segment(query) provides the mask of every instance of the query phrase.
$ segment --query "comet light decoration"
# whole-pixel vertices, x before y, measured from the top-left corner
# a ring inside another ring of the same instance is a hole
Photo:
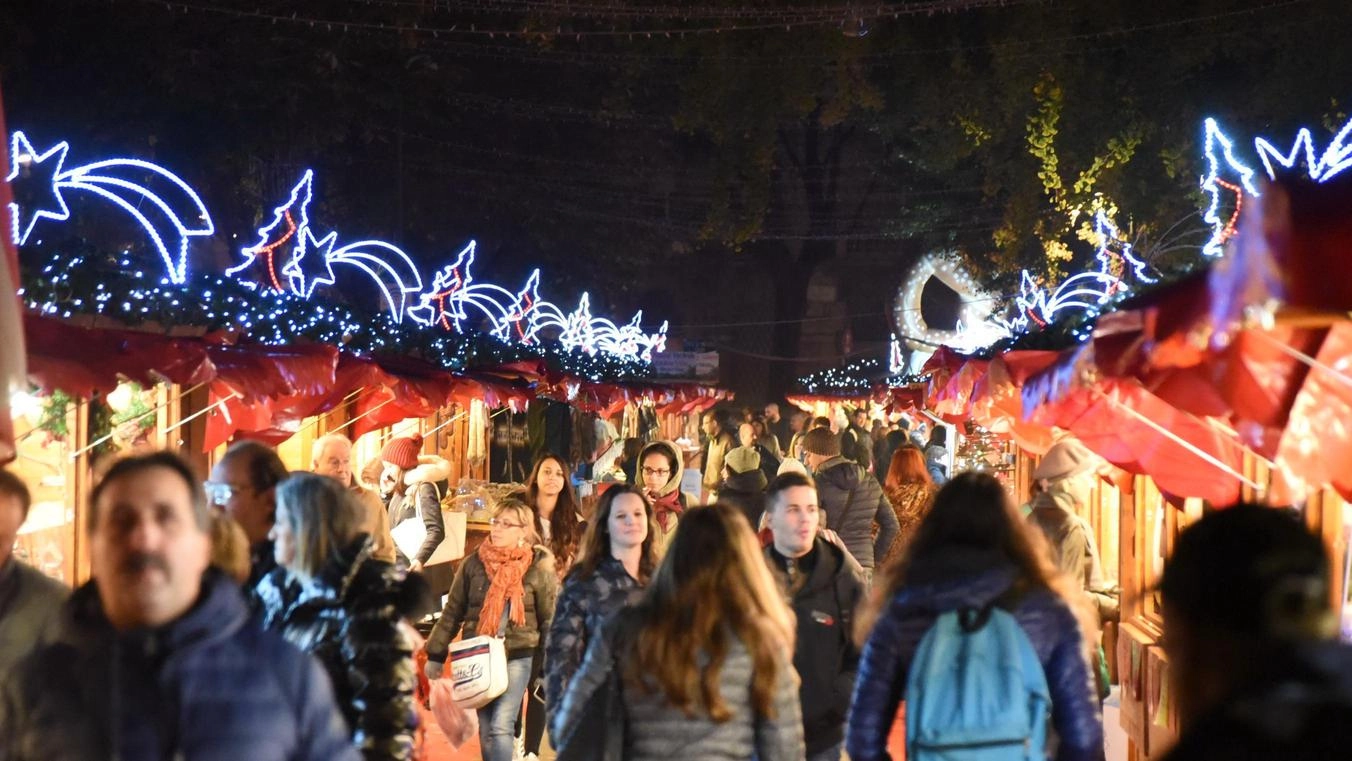
[[[507,321],[518,297],[499,285],[475,283],[471,270],[475,258],[476,242],[471,240],[459,253],[455,261],[435,274],[431,289],[419,295],[419,305],[410,311],[410,317],[422,324],[460,332],[464,321],[469,317],[467,308],[472,308],[488,320],[491,332],[500,338],[507,334],[501,329]],[[538,284],[538,271],[533,276]]]
[[[12,239],[19,246],[26,244],[40,220],[67,221],[71,214],[63,193],[67,191],[83,191],[113,204],[133,219],[145,232],[165,266],[167,279],[174,284],[184,284],[187,278],[187,251],[190,238],[213,235],[214,227],[208,211],[197,193],[183,180],[163,167],[139,159],[123,158],[104,160],[67,169],[64,165],[70,146],[64,140],[43,152],[36,150],[24,131],[15,131],[10,142],[11,170],[6,180],[14,185],[22,198],[11,203]]]

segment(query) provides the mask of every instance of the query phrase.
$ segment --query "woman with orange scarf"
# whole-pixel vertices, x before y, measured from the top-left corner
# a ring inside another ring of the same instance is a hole
[[[441,677],[451,642],[459,633],[466,639],[483,634],[504,637],[507,654],[508,688],[502,695],[478,709],[481,754],[484,761],[512,761],[514,748],[514,728],[531,675],[532,658],[542,650],[554,611],[557,586],[553,557],[547,548],[540,546],[532,509],[516,498],[501,501],[494,514],[490,536],[474,554],[464,559],[457,571],[443,612],[427,641],[427,677]]]

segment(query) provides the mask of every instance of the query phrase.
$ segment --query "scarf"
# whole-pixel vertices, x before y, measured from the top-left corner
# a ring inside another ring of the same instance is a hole
[[[653,503],[656,519],[663,531],[670,531],[672,523],[683,511],[684,507],[681,501],[681,492],[677,489],[663,496],[654,498]]]
[[[500,548],[485,540],[479,547],[478,554],[491,581],[481,608],[477,631],[479,635],[497,636],[504,609],[509,610],[509,621],[519,627],[525,624],[524,588],[523,579],[533,560],[534,550],[529,546]]]

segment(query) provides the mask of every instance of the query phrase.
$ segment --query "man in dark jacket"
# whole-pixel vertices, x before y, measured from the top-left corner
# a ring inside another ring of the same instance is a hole
[[[1179,742],[1166,757],[1169,761],[1275,759],[1309,761],[1348,757],[1352,744],[1352,648],[1336,643],[1337,619],[1331,600],[1330,564],[1321,540],[1307,530],[1297,515],[1269,507],[1241,505],[1209,514],[1181,535],[1161,579],[1166,650],[1181,729]]]
[[[852,460],[867,470],[873,466],[872,441],[871,433],[868,428],[868,412],[862,408],[855,410],[851,416],[851,423],[842,434],[840,449],[843,456]]]
[[[206,482],[207,499],[227,512],[244,530],[250,542],[251,572],[244,589],[251,590],[276,566],[270,532],[275,522],[276,502],[275,493],[277,485],[288,476],[288,470],[274,450],[260,442],[244,440],[233,444],[211,470],[210,480]]]
[[[208,506],[190,466],[171,453],[154,453],[117,462],[91,494],[89,524],[92,581],[78,589],[64,607],[53,641],[39,648],[10,673],[0,694],[0,757],[9,761],[181,758],[203,761],[249,760],[358,759],[324,671],[311,657],[251,624],[241,592],[231,579],[209,568]]]
[[[826,429],[810,430],[803,439],[807,467],[815,476],[820,507],[826,514],[826,527],[835,531],[863,570],[866,583],[871,583],[876,558],[884,557],[900,530],[896,516],[878,482],[856,463],[841,456],[840,438]],[[873,537],[872,528],[875,522],[880,526],[877,538]]]
[[[70,592],[64,585],[14,557],[12,551],[19,529],[26,520],[31,503],[31,496],[24,482],[9,470],[0,469],[0,675],[7,674],[15,664],[49,636],[61,605]]]
[[[766,513],[774,541],[764,550],[772,568],[782,575],[798,623],[794,663],[801,680],[800,691],[807,761],[839,761],[843,751],[844,729],[860,655],[852,640],[853,613],[865,594],[863,571],[849,553],[819,536],[820,520],[816,488],[811,479],[799,473],[787,473],[777,477],[766,492]]]

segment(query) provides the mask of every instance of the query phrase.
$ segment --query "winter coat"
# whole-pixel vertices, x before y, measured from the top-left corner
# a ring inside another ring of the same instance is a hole
[[[426,650],[431,661],[442,663],[446,662],[450,644],[459,633],[466,640],[482,634],[496,636],[498,632],[478,632],[477,628],[481,609],[491,581],[482,560],[477,552],[466,557],[461,563],[452,582],[446,604],[427,641]],[[505,644],[509,658],[530,657],[543,645],[543,633],[547,633],[554,614],[557,582],[552,555],[547,548],[537,545],[534,549],[534,558],[523,579],[524,591],[525,622],[522,626],[509,622],[505,632]]]
[[[721,431],[717,436],[710,439],[706,444],[703,465],[702,485],[706,491],[717,491],[722,485],[722,471],[724,463],[724,458],[728,451],[736,447],[737,443],[727,431]]]
[[[415,645],[400,625],[399,588],[402,582],[391,564],[371,559],[373,543],[364,533],[346,547],[333,555],[317,577],[305,583],[294,580],[285,569],[278,569],[261,583],[256,592],[261,602],[263,628],[277,632],[299,648],[316,656],[328,672],[340,707],[352,731],[353,741],[367,759],[411,759],[414,753],[418,714],[414,696],[418,681],[413,660]]]
[[[855,462],[863,468],[868,469],[873,465],[873,444],[870,432],[852,424],[840,436],[842,456]]]
[[[642,589],[638,581],[629,575],[622,562],[608,555],[598,564],[595,572],[585,577],[573,572],[565,581],[558,596],[545,650],[544,674],[545,680],[545,702],[550,717],[557,711],[569,682],[580,666],[591,638],[598,635],[602,623],[616,611],[634,602]]]
[[[1075,513],[1072,499],[1069,494],[1041,492],[1032,501],[1027,521],[1040,529],[1048,540],[1056,566],[1069,577],[1077,581],[1096,604],[1102,621],[1116,620],[1119,615],[1118,596],[1105,580],[1092,527]]]
[[[931,508],[936,488],[932,483],[906,483],[893,488],[885,488],[884,492],[900,526],[898,536],[876,567],[884,568],[899,560],[905,548],[915,536],[920,524]]]
[[[1260,666],[1254,677],[1237,688],[1225,700],[1190,723],[1164,761],[1232,761],[1236,759],[1282,759],[1286,761],[1320,761],[1347,757],[1352,744],[1352,647],[1333,643],[1311,643],[1282,649],[1256,660]]]
[[[797,628],[794,666],[801,680],[800,697],[807,755],[811,756],[841,742],[859,661],[859,652],[853,643],[854,611],[866,594],[862,569],[847,552],[822,538],[814,539],[815,563],[808,578],[792,593],[789,602],[796,616]],[[783,578],[782,566],[771,547],[764,552],[774,570]]]
[[[420,510],[427,534],[415,558],[407,558],[402,551],[398,551],[398,558],[406,565],[414,561],[425,563],[445,538],[445,529],[440,504],[442,492],[439,484],[448,480],[451,474],[451,464],[442,457],[423,455],[419,457],[420,465],[406,472],[403,481],[404,491],[395,490],[389,498],[387,508],[391,529],[397,527],[405,520],[417,517]]]
[[[718,501],[737,506],[746,517],[753,531],[759,530],[759,522],[765,506],[765,490],[767,486],[767,480],[760,468],[743,473],[733,473],[725,481],[718,494]]]
[[[48,640],[58,619],[58,614],[70,591],[66,586],[11,556],[0,570],[0,674],[7,674],[20,659]]]
[[[614,720],[625,722],[625,761],[672,761],[677,758],[704,761],[744,761],[753,757],[761,761],[802,761],[805,752],[797,682],[787,656],[780,662],[772,704],[773,718],[755,715],[750,688],[754,672],[751,654],[741,641],[731,636],[719,672],[720,693],[732,716],[725,722],[714,722],[705,711],[694,709],[693,715],[674,709],[658,686],[649,691],[622,682],[620,703],[625,712]],[[623,633],[637,630],[637,618],[633,608],[622,610],[603,625],[601,634],[590,641],[580,669],[571,681],[549,727],[553,737],[564,737],[580,718],[593,694],[605,683],[612,665],[625,674],[635,635]],[[618,641],[630,643],[617,648]]]
[[[985,607],[1005,594],[1016,577],[1016,570],[1001,556],[954,547],[939,558],[919,561],[911,566],[908,581],[886,605],[863,649],[847,732],[846,750],[852,761],[869,761],[888,758],[887,743],[899,702],[903,699],[912,659],[921,641],[941,613],[968,607]],[[1051,726],[1060,740],[1056,758],[1061,761],[1101,759],[1103,751],[1103,728],[1093,674],[1089,667],[1077,619],[1064,601],[1046,589],[1028,592],[1010,610],[1029,638],[1043,666],[1052,702]]]
[[[690,506],[686,494],[679,492],[684,472],[684,459],[682,451],[672,441],[657,441],[647,445],[641,450],[638,460],[640,466],[649,453],[662,448],[668,452],[675,463],[675,470],[670,474],[667,484],[655,495],[648,496],[655,497],[654,501],[676,494],[684,510]],[[664,530],[659,520],[657,527],[657,534],[653,544],[654,550],[659,557],[664,554],[675,532],[679,519],[674,515]]]
[[[10,761],[189,758],[198,761],[359,760],[334,699],[330,681],[318,662],[279,637],[252,624],[237,584],[213,568],[205,573],[198,602],[181,617],[156,631],[117,632],[102,611],[95,582],[84,584],[65,605],[54,641],[36,651],[10,674],[0,695],[0,757]]]
[[[864,569],[875,568],[875,558],[883,558],[899,533],[897,519],[878,482],[856,463],[840,455],[821,464],[815,474],[819,506],[827,515],[827,528],[834,530],[841,538],[850,552]],[[875,520],[879,526],[877,537],[873,537],[872,528]]]
[[[363,531],[371,536],[373,543],[371,558],[393,564],[397,561],[397,551],[392,538],[388,511],[377,493],[356,483],[355,478],[348,491],[363,505],[365,516]]]

